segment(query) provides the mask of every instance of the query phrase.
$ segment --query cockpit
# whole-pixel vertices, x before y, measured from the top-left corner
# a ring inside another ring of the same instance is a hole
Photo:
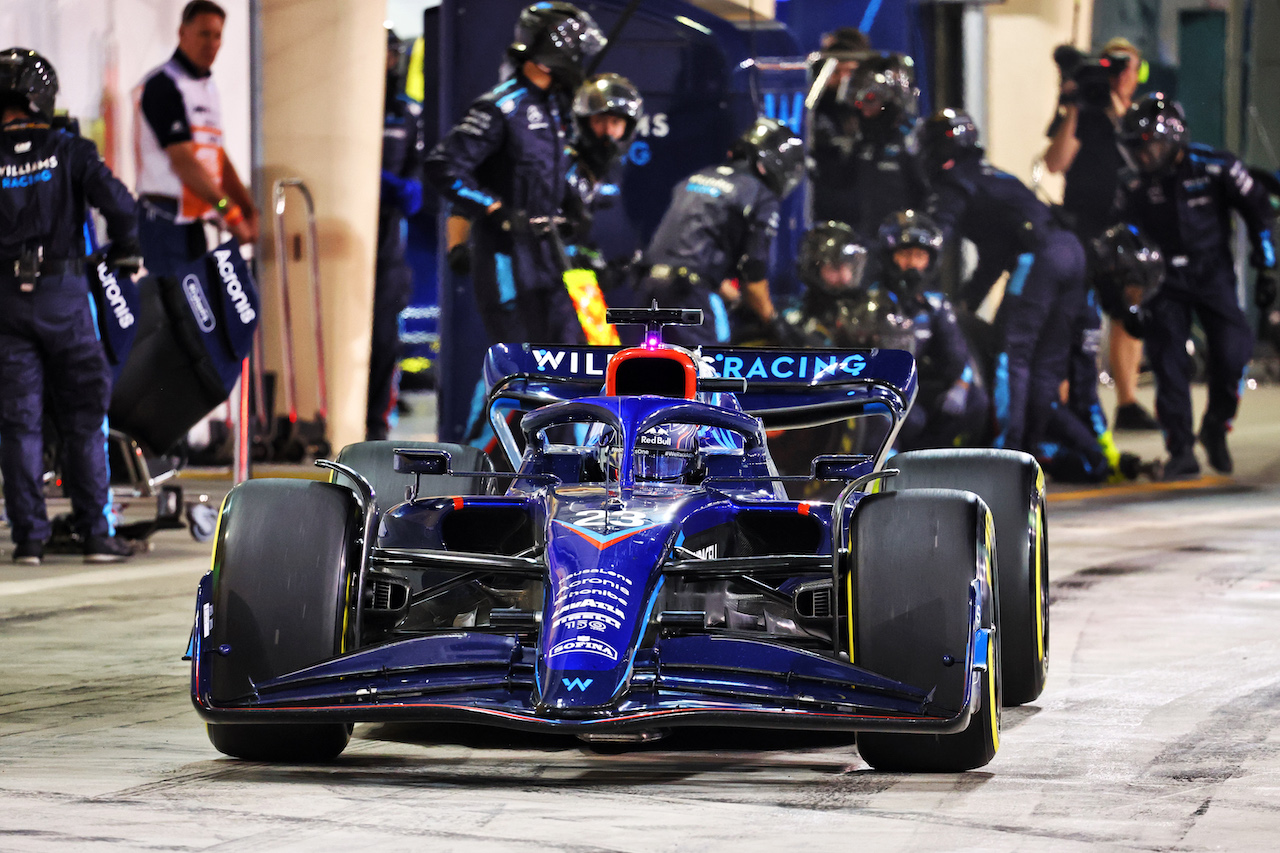
[[[661,484],[697,486],[710,476],[741,477],[745,469],[768,475],[758,422],[743,413],[694,402],[675,403],[667,397],[640,397],[588,398],[546,407],[526,416],[522,425],[528,442],[521,471],[552,476],[562,484],[618,483],[624,485]]]

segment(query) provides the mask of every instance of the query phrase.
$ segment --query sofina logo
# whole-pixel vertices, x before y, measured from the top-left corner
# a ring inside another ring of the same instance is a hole
[[[202,332],[211,332],[217,325],[212,311],[205,297],[198,278],[194,275],[187,275],[182,282],[183,293]]]
[[[588,635],[577,635],[576,637],[562,641],[554,646],[547,654],[548,658],[570,653],[577,652],[602,656],[612,661],[618,661],[618,651],[609,645]]]
[[[577,691],[585,692],[588,687],[593,683],[593,679],[588,679],[572,678],[574,679],[563,678],[562,683],[570,692]]]

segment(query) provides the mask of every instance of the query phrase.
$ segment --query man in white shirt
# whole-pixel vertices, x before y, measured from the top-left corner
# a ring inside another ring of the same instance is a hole
[[[151,274],[172,275],[176,268],[203,255],[208,249],[203,223],[218,223],[244,244],[257,237],[258,215],[250,196],[223,148],[220,99],[210,71],[220,48],[225,11],[213,0],[191,0],[182,11],[178,48],[169,60],[149,73],[135,91],[138,170],[137,191],[142,207],[138,233]]]

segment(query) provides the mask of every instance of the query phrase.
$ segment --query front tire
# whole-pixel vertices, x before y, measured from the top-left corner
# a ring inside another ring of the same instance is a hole
[[[233,704],[252,694],[256,685],[342,653],[350,581],[360,562],[361,514],[350,490],[332,484],[300,480],[258,480],[239,485],[227,496],[219,525],[213,563],[213,626],[207,642],[209,649],[226,648],[226,653],[210,655],[210,695],[215,704]],[[251,760],[318,762],[336,759],[348,742],[352,726],[345,723],[210,723],[207,728],[212,746],[230,756]]]
[[[999,745],[1001,684],[998,649],[998,624],[992,594],[991,524],[988,509],[976,495],[950,490],[917,490],[869,495],[857,505],[853,519],[852,542],[853,659],[860,667],[933,692],[934,704],[953,713],[961,712],[972,675],[965,663],[971,627],[971,593],[976,579],[985,579],[980,626],[989,629],[988,669],[979,676],[978,706],[965,730],[952,734],[859,732],[856,746],[865,761],[877,770],[920,772],[959,772],[984,766],[994,757]]]
[[[887,465],[901,472],[886,481],[886,487],[895,491],[918,488],[962,489],[976,493],[989,506],[994,520],[998,571],[1000,642],[1005,706],[1017,706],[1036,700],[1042,693],[1047,677],[1049,662],[1049,577],[1044,475],[1031,455],[1011,450],[966,448],[911,451],[895,455]]]

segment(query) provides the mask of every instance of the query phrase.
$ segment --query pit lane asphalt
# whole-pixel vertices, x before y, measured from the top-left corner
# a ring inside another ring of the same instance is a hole
[[[0,562],[0,851],[131,850],[512,850],[516,851],[873,850],[1275,850],[1280,836],[1280,439],[1280,388],[1249,393],[1232,444],[1240,474],[1169,489],[1155,486],[1089,491],[1051,487],[1051,676],[1045,694],[1033,705],[1005,711],[1001,750],[989,767],[960,775],[877,774],[859,760],[851,738],[696,729],[643,748],[604,752],[569,740],[462,727],[360,726],[340,761],[325,767],[274,766],[223,759],[210,746],[187,697],[188,666],[180,660],[191,622],[195,583],[208,566],[208,549],[177,531],[158,534],[154,549],[123,567],[92,569],[71,556],[50,558],[39,570],[13,567],[6,548]],[[1155,445],[1157,437],[1121,435],[1122,446]]]

